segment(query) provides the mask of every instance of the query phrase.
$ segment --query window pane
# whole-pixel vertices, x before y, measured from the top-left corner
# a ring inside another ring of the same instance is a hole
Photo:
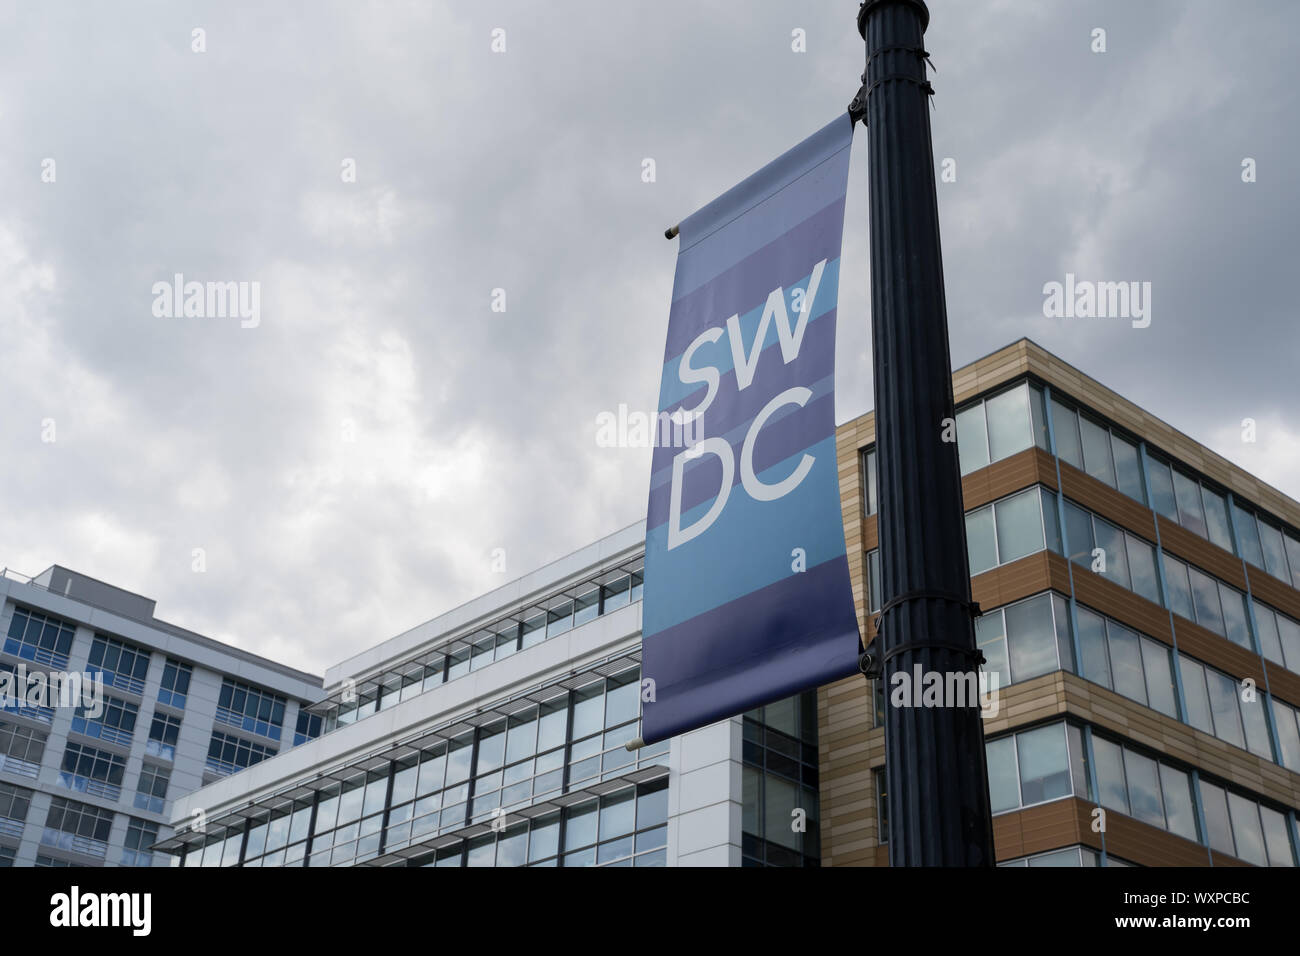
[[[793,812],[799,804],[797,787],[782,778],[769,773],[765,775],[764,802],[765,826],[767,839],[793,850],[799,849],[802,835],[792,829]]]
[[[1282,764],[1293,771],[1300,772],[1300,725],[1295,711],[1275,699],[1273,702],[1281,753],[1280,757]]]
[[[1046,422],[1046,417],[1043,392],[1037,385],[1029,384],[1031,418],[1035,445],[1045,451],[1050,451]]]
[[[1062,547],[1057,500],[1056,495],[1052,492],[1044,488],[1040,488],[1041,502],[1040,506],[1044,524],[1046,547],[1055,553],[1062,554]]]
[[[1192,589],[1193,602],[1196,610],[1196,622],[1219,634],[1224,634],[1224,626],[1219,601],[1217,583],[1211,578],[1195,568],[1189,566],[1188,571]]]
[[[1200,785],[1203,808],[1209,843],[1213,849],[1232,855],[1236,855],[1229,818],[1225,791],[1218,786],[1202,780]]]
[[[1164,462],[1148,456],[1148,478],[1150,482],[1153,508],[1163,516],[1175,521],[1179,521],[1177,505],[1169,466]]]
[[[1146,693],[1138,635],[1134,632],[1113,622],[1107,622],[1107,627],[1114,688],[1117,692],[1140,702],[1146,703]]]
[[[1288,559],[1291,572],[1291,582],[1293,587],[1300,589],[1300,540],[1294,537],[1289,533],[1285,533],[1285,549]]]
[[[1225,550],[1232,551],[1232,540],[1227,508],[1227,502],[1225,498],[1203,485],[1201,491],[1209,537],[1212,542]]]
[[[1173,482],[1179,513],[1179,523],[1189,530],[1191,530],[1204,537],[1208,536],[1199,490],[1199,484],[1176,469],[1173,472]]]
[[[1105,807],[1124,813],[1129,813],[1122,754],[1120,746],[1102,738],[1093,736],[1093,751],[1100,794],[1100,803]]]
[[[1111,443],[1117,477],[1117,485],[1120,491],[1140,502],[1146,502],[1141,472],[1139,451],[1136,445],[1112,433]]]
[[[1197,840],[1197,832],[1195,812],[1191,794],[1189,775],[1162,763],[1159,767],[1160,781],[1168,828],[1171,832],[1193,841]]]
[[[1231,821],[1239,858],[1260,866],[1267,865],[1267,857],[1264,845],[1257,804],[1253,801],[1229,791],[1228,798]]]
[[[1247,749],[1269,760],[1273,760],[1273,753],[1266,720],[1263,699],[1257,695],[1250,701],[1244,700],[1238,690],[1237,698],[1244,727],[1246,744]]]
[[[1071,560],[1089,567],[1092,562],[1092,551],[1094,547],[1092,520],[1090,515],[1070,502],[1064,501],[1067,545],[1069,549]]]
[[[1262,820],[1264,838],[1270,866],[1295,866],[1294,855],[1287,829],[1286,820],[1282,814],[1261,804],[1259,808]]]
[[[1168,593],[1168,606],[1177,614],[1191,621],[1196,621],[1187,569],[1185,564],[1165,554],[1163,555]]]
[[[997,687],[1006,687],[1011,681],[1008,662],[1004,629],[1004,620],[1002,611],[993,611],[976,618],[977,645],[984,655],[986,660],[982,670],[987,674],[996,674]],[[993,678],[989,677],[991,687]]]
[[[1088,474],[1112,487],[1116,485],[1114,467],[1111,455],[1110,437],[1108,430],[1091,420],[1086,416],[1080,414],[1080,427],[1085,466]]]
[[[1077,613],[1083,676],[1087,679],[1108,688],[1113,687],[1106,645],[1105,624],[1103,618],[1080,606]]]
[[[1150,639],[1142,638],[1141,647],[1147,687],[1147,698],[1149,706],[1169,716],[1177,718],[1172,673],[1170,661],[1171,651],[1162,644]]]
[[[1057,669],[1056,640],[1050,595],[1045,594],[1006,608],[1007,646],[1013,680],[1022,681]]]
[[[1197,662],[1180,654],[1179,660],[1189,724],[1206,733],[1213,735],[1214,731],[1205,679],[1205,669]]]
[[[1040,496],[1035,488],[998,502],[994,506],[997,530],[997,543],[999,564],[1005,564],[1043,549],[1044,541],[1040,510]]]
[[[1094,522],[1094,532],[1096,539],[1096,545],[1104,551],[1105,570],[1103,576],[1109,580],[1126,588],[1130,587],[1125,536],[1120,530],[1097,518]]]
[[[956,423],[960,469],[962,475],[987,466],[989,461],[983,406],[981,402],[956,414]]]
[[[1206,677],[1216,736],[1239,747],[1244,747],[1244,740],[1237,700],[1237,686],[1232,679],[1216,671],[1206,668]]]
[[[1132,590],[1156,604],[1161,604],[1158,577],[1155,565],[1155,548],[1147,542],[1133,535],[1125,535]]]
[[[1161,828],[1165,828],[1165,822],[1156,762],[1125,748],[1124,758],[1132,816],[1144,822]]]
[[[988,767],[991,809],[995,813],[1018,807],[1020,802],[1016,768],[1016,760],[1013,737],[1006,737],[987,743],[986,748],[986,758]]]
[[[1236,644],[1249,649],[1252,647],[1246,613],[1244,594],[1219,582],[1218,588],[1225,624],[1225,635]]]
[[[1065,599],[1054,592],[1051,596],[1052,601],[1058,652],[1061,669],[1074,672],[1074,653],[1068,604]]]
[[[966,528],[969,564],[972,577],[997,565],[997,559],[992,506],[985,506],[966,516]]]
[[[1255,519],[1253,514],[1234,504],[1232,509],[1239,547],[1241,557],[1258,567],[1263,568],[1264,564],[1263,552]]]
[[[1263,655],[1269,660],[1275,663],[1285,664],[1274,612],[1256,601],[1254,605],[1254,616]]]
[[[1286,666],[1289,670],[1300,673],[1300,625],[1283,615],[1277,614],[1275,618]]]
[[[1022,733],[1017,735],[1017,742],[1022,796],[1026,805],[1049,800],[1070,794],[1071,790],[1068,758],[1063,724],[1057,724]]]
[[[1286,562],[1283,540],[1280,530],[1265,521],[1259,520],[1258,527],[1267,571],[1272,575],[1289,582],[1290,578]]]
[[[1023,383],[1015,388],[988,399],[985,403],[990,454],[991,461],[997,461],[1029,448],[1033,442],[1029,409],[1029,392],[1027,383]]]
[[[1083,469],[1083,458],[1078,429],[1078,420],[1075,411],[1062,404],[1053,397],[1051,403],[1054,436],[1056,441],[1057,453],[1062,460],[1079,469]]]
[[[877,455],[875,449],[867,453],[866,481],[867,495],[866,508],[866,515],[875,515],[878,510],[878,486]]]

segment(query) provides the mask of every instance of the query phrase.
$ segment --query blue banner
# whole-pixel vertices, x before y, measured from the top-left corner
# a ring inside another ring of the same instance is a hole
[[[841,517],[834,421],[834,354],[836,307],[852,122],[845,114],[682,222],[660,393],[658,442],[654,450],[648,509],[643,626],[643,711],[642,737],[649,744],[854,673],[860,648]]]

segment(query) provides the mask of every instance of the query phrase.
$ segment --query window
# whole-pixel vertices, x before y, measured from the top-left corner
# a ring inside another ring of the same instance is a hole
[[[1119,435],[1103,422],[1082,411],[1078,412],[1053,396],[1053,420],[1058,454],[1061,460],[1109,486],[1118,490],[1140,502],[1147,502],[1143,481],[1140,452],[1137,444]]]
[[[1077,606],[1081,659],[1081,676],[1172,717],[1177,717],[1169,648],[1155,640],[1132,630],[1083,606]]]
[[[322,719],[320,715],[310,713],[305,707],[300,707],[297,716],[293,746],[298,746],[321,735]]]
[[[1199,479],[1152,455],[1149,469],[1155,508],[1161,515],[1176,522],[1227,551],[1233,552],[1233,540],[1226,496],[1203,483]]]
[[[21,607],[15,607],[4,645],[4,652],[29,660],[59,668],[66,667],[75,634],[75,624]]]
[[[1038,386],[1023,382],[1012,388],[963,408],[956,414],[956,427],[961,474],[967,474],[1037,445],[1046,450],[1047,444],[1043,428],[1042,393]]]
[[[1176,613],[1248,649],[1252,648],[1244,594],[1163,551],[1169,594],[1168,606]]]
[[[631,588],[631,576],[626,574],[621,574],[602,585],[601,594],[601,614],[607,613],[621,608],[630,604]]]
[[[102,673],[105,684],[139,695],[143,690],[151,653],[148,649],[136,646],[105,635],[96,634],[92,642],[88,663],[88,672],[92,674]]]
[[[1250,798],[1203,779],[1200,786],[1210,845],[1214,849],[1260,866],[1294,866],[1296,861],[1283,814]]]
[[[1279,761],[1290,770],[1300,773],[1300,711],[1276,698],[1272,700],[1280,748]]]
[[[1054,493],[1042,488],[1034,487],[974,510],[965,516],[969,564],[972,576],[1047,548],[1059,551],[1059,532],[1057,528]]]
[[[41,705],[35,695],[44,687],[47,693],[47,702],[52,705],[60,702],[57,692],[67,687],[70,694],[73,687],[69,684],[56,685],[50,682],[49,675],[39,672],[28,671],[24,677],[20,675],[16,666],[0,660],[0,675],[9,675],[0,679],[13,691],[11,695],[7,689],[0,691],[0,709],[34,720],[49,724],[53,722],[54,706]]]
[[[186,705],[189,686],[193,668],[188,664],[168,658],[165,665],[158,696],[158,702],[183,710]]]
[[[280,695],[233,680],[228,677],[223,680],[217,708],[217,720],[265,737],[279,741],[286,708],[286,699]]]
[[[145,764],[140,773],[134,803],[135,808],[158,814],[164,813],[166,796],[171,772],[163,767]]]
[[[1263,655],[1269,660],[1295,672],[1300,672],[1300,624],[1254,599],[1254,618],[1259,630],[1260,644]]]
[[[1179,662],[1188,712],[1188,722],[1196,728],[1243,749],[1247,749],[1270,760],[1274,759],[1265,717],[1263,700],[1258,697],[1251,701],[1243,700],[1239,683],[1230,676],[1179,653]]]
[[[880,612],[882,605],[881,577],[879,549],[875,549],[867,554],[868,588],[867,602],[870,612]]]
[[[114,814],[110,811],[55,796],[50,805],[41,844],[101,858],[105,857]]]
[[[21,837],[34,791],[0,782],[0,835],[16,839]]]
[[[0,721],[0,771],[35,779],[38,775],[48,735],[41,731]]]
[[[157,840],[159,829],[158,824],[130,816],[124,843],[124,848],[121,863],[125,866],[152,866],[152,854],[149,849]]]
[[[159,757],[171,761],[175,760],[175,747],[178,737],[181,721],[173,716],[155,712],[146,746],[146,753],[151,756]]]
[[[1001,609],[986,612],[976,619],[977,642],[986,659],[984,672],[997,675],[997,686],[1001,687],[1063,668],[1072,669],[1072,651],[1070,639],[1068,609],[1064,598],[1054,593],[1044,593]]]
[[[1191,840],[1198,839],[1191,793],[1191,778],[1187,773],[1119,744],[1094,734],[1092,739],[1094,763],[1103,806]]]
[[[1300,588],[1300,540],[1290,531],[1281,529],[1263,516],[1255,514],[1235,502],[1232,509],[1234,525],[1240,547],[1240,554],[1246,561],[1296,588]]]
[[[1091,570],[1114,583],[1126,588],[1155,603],[1161,603],[1154,546],[1137,536],[1128,533],[1067,500],[1064,504],[1066,521],[1066,535],[1072,561]]]
[[[871,516],[878,513],[878,488],[877,455],[875,448],[871,448],[862,454],[863,465],[864,515]]]
[[[119,797],[125,768],[125,760],[122,756],[69,741],[65,746],[59,781],[63,787],[115,800]]]
[[[1083,752],[1080,729],[1074,726],[1058,722],[989,741],[986,750],[992,812],[997,813],[1055,800],[1073,793],[1086,797],[1086,784],[1082,766],[1076,766]]]
[[[134,703],[105,695],[101,715],[97,718],[90,718],[85,706],[79,706],[75,712],[71,726],[73,731],[88,737],[93,737],[123,746],[131,746],[138,714],[138,707]]]
[[[1179,513],[1172,476],[1172,470],[1168,464],[1155,456],[1148,456],[1148,476],[1151,486],[1153,508],[1162,516],[1176,522],[1180,521]]]
[[[743,724],[742,813],[742,856],[745,866],[816,866],[820,859],[820,834],[817,793],[818,779],[816,692],[807,692],[746,712]],[[791,825],[798,816],[804,821],[802,832]]]
[[[873,771],[875,786],[878,821],[878,843],[882,845],[889,844],[889,811],[886,770],[882,768]]]
[[[276,750],[272,748],[213,730],[206,765],[209,770],[223,775],[232,773],[275,755]]]

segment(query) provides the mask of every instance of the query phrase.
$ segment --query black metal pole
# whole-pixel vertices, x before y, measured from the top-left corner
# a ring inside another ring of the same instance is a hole
[[[994,855],[983,732],[978,701],[946,694],[940,706],[926,706],[922,699],[895,706],[895,675],[901,674],[913,691],[928,685],[914,680],[936,672],[944,678],[944,688],[961,686],[948,677],[976,672],[980,659],[975,640],[959,465],[952,421],[955,415],[930,122],[930,89],[923,39],[930,15],[923,0],[867,0],[858,11],[858,27],[866,45],[866,73],[852,112],[865,111],[869,141],[871,280],[882,612],[878,640],[883,646],[886,711],[885,729],[891,866],[992,866]]]

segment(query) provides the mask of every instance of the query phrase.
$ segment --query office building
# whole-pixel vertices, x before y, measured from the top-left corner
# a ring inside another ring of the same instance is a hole
[[[165,866],[170,861],[150,848],[169,834],[174,799],[319,734],[319,723],[303,707],[322,696],[321,680],[154,618],[155,601],[55,565],[32,579],[7,570],[0,574],[0,676],[8,690],[0,704],[0,866]]]
[[[958,443],[979,645],[1001,687],[984,721],[998,861],[1006,865],[1296,865],[1300,775],[1300,505],[1025,339],[955,372]],[[185,866],[250,865],[882,865],[888,862],[883,723],[886,690],[857,675],[636,752],[624,747],[638,732],[640,628],[644,524],[625,529],[329,669],[325,696],[307,711],[322,720],[322,736],[176,801],[174,834],[157,845]],[[861,625],[870,641],[878,607],[873,422],[869,413],[837,429],[845,533]],[[201,808],[204,826],[186,826]]]

